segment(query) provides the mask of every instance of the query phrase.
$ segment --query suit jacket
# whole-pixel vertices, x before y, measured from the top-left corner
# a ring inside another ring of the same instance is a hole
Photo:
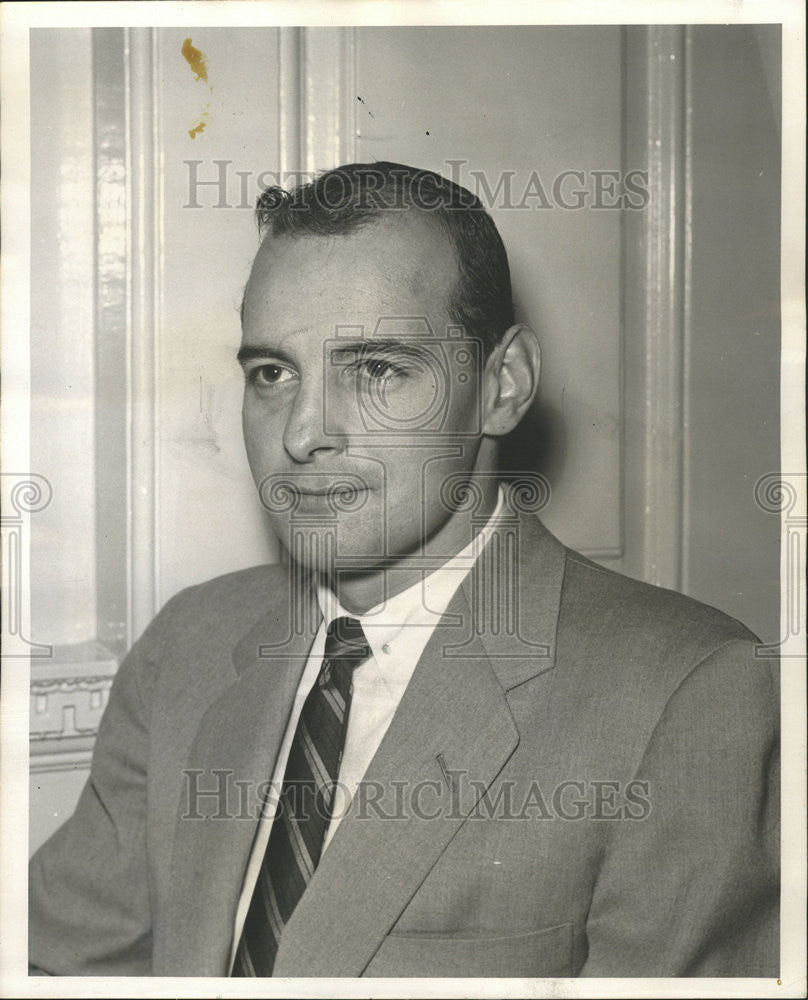
[[[532,515],[506,518],[454,598],[427,646],[365,779],[369,794],[356,796],[283,933],[273,974],[280,976],[776,976],[778,968],[778,871],[777,686],[771,662],[754,657],[754,638],[740,623],[690,599],[615,574],[564,548]],[[255,831],[261,783],[269,779],[319,615],[307,577],[272,565],[235,573],[184,591],[167,604],[121,664],[98,735],[90,777],[73,817],[33,857],[30,890],[30,961],[49,974],[227,976],[235,911]]]

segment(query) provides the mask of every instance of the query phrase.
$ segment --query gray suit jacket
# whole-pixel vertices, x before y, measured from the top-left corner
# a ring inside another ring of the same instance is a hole
[[[777,976],[778,967],[778,687],[771,662],[754,656],[754,638],[740,623],[689,599],[617,575],[566,549],[533,516],[507,518],[456,595],[430,641],[365,780],[284,932],[274,970],[278,976]],[[276,566],[247,570],[189,589],[169,601],[119,669],[97,740],[91,775],[74,815],[32,859],[30,961],[49,974],[226,976],[235,910],[258,819],[261,784],[269,778],[319,615],[307,579]]]

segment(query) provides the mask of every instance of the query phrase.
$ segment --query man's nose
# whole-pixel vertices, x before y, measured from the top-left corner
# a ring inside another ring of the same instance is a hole
[[[341,451],[345,444],[344,435],[340,426],[334,427],[334,414],[329,412],[329,420],[326,419],[326,387],[321,383],[305,380],[301,384],[288,415],[283,436],[284,449],[297,463],[310,463],[322,454]]]

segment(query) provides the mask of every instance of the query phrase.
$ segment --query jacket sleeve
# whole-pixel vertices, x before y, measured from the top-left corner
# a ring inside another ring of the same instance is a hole
[[[149,751],[149,694],[161,657],[164,632],[172,600],[139,639],[118,669],[96,740],[90,774],[72,817],[40,848],[31,860],[29,888],[29,960],[34,974],[67,975],[147,975],[151,973],[151,927],[146,849],[147,766]]]
[[[581,976],[777,977],[779,964],[779,703],[776,673],[770,660],[755,658],[753,642],[739,640],[726,643],[690,672],[670,697],[651,735],[636,777],[646,783],[650,809],[644,818],[616,823],[595,888],[587,923],[588,957]]]

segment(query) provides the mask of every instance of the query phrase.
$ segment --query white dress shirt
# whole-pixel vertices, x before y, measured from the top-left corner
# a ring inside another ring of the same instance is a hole
[[[272,777],[272,793],[267,799],[247,867],[237,910],[231,957],[232,963],[268,842],[286,767],[300,713],[321,668],[328,625],[341,615],[359,619],[373,655],[353,670],[353,690],[333,812],[323,845],[326,850],[388,728],[423,651],[454,594],[489,540],[504,506],[504,492],[500,486],[496,508],[483,528],[464,549],[423,579],[361,615],[347,613],[330,589],[322,584],[317,586],[317,595],[323,618],[312,645],[296,694]]]

